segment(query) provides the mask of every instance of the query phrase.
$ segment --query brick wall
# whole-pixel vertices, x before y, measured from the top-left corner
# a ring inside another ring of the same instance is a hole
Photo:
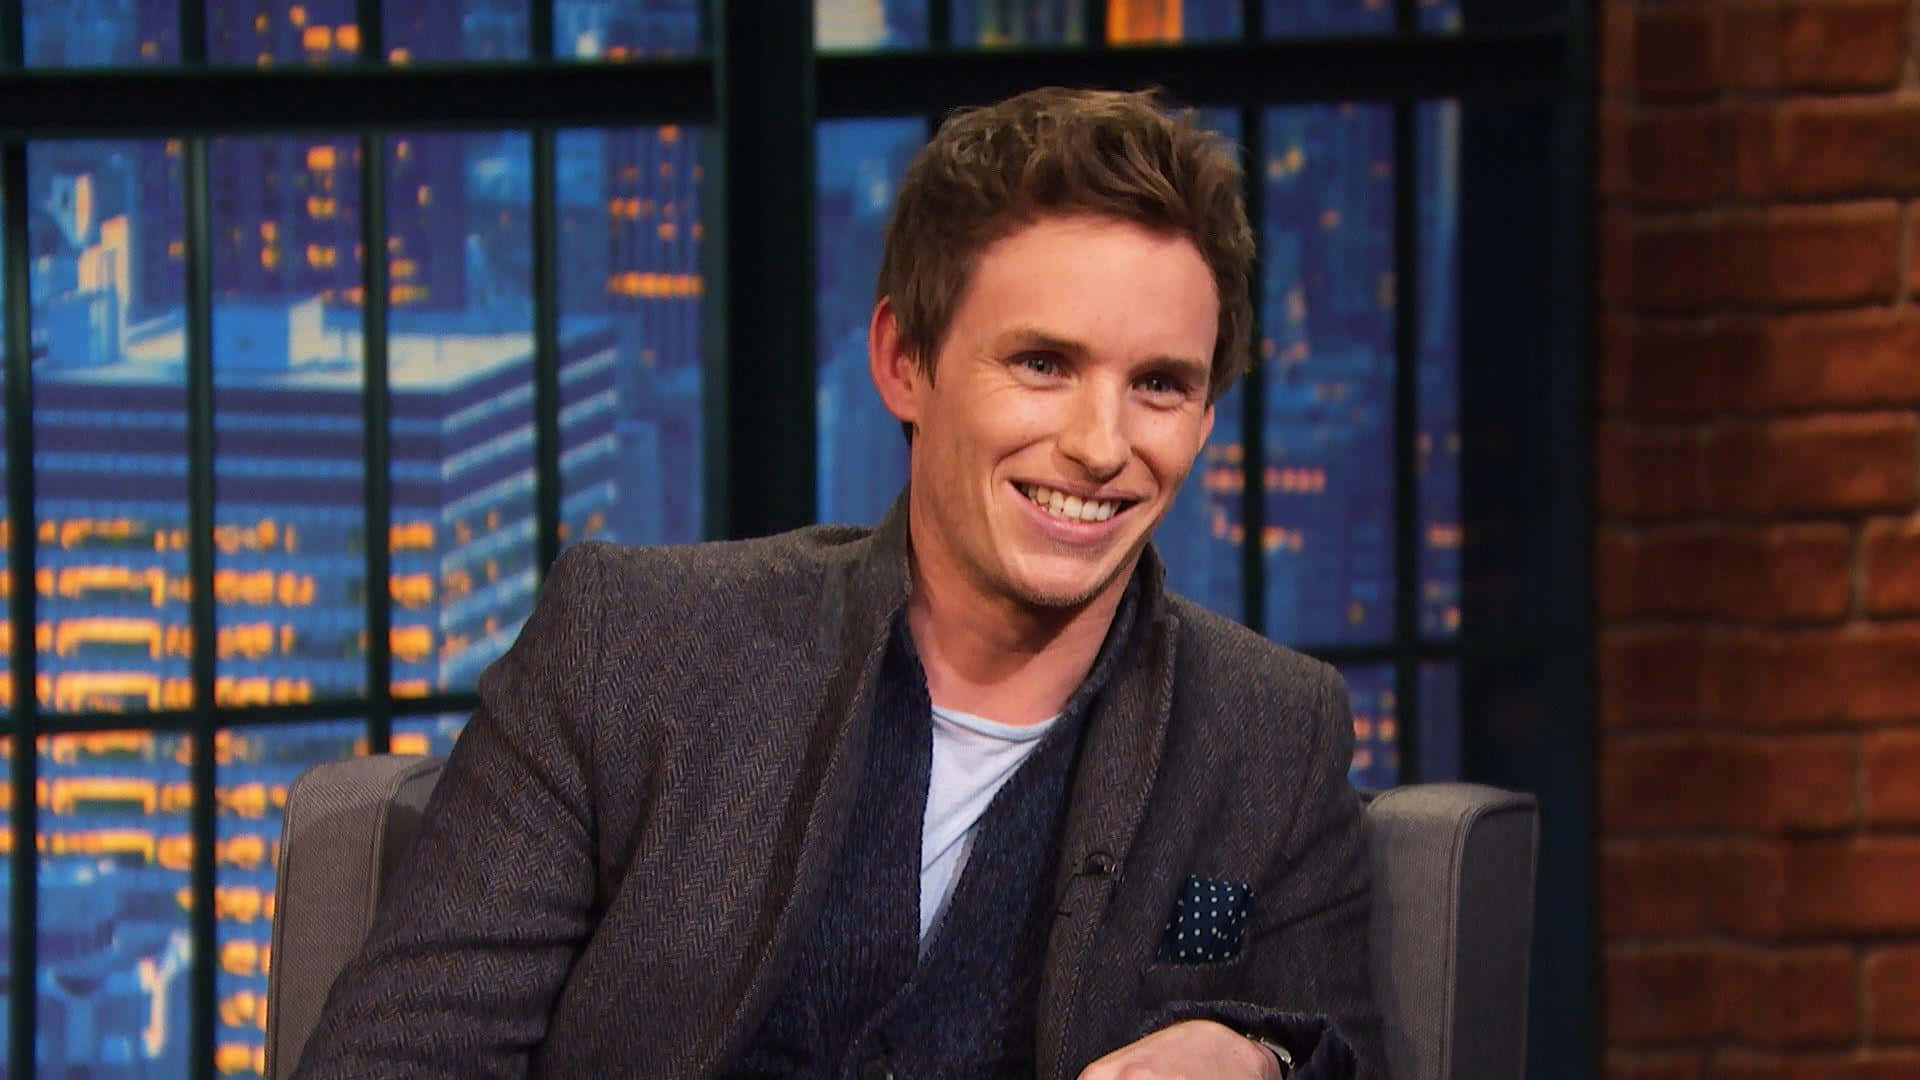
[[[1920,67],[1920,1],[1601,0],[1600,251],[1597,436],[1600,867],[1605,1074],[1615,1078],[1920,1077],[1920,303]]]

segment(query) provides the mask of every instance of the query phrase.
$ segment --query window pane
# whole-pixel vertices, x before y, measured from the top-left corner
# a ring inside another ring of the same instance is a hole
[[[392,642],[394,692],[407,696],[472,687],[480,670],[510,643],[531,607],[536,585],[530,205],[531,171],[529,139],[522,133],[399,136],[386,139],[390,313]]]
[[[213,282],[212,349],[214,370],[217,651],[216,702],[222,705],[282,704],[364,693],[366,666],[362,316],[360,309],[360,149],[352,137],[217,139],[209,150]]]
[[[1276,108],[1265,116],[1264,215],[1262,224],[1261,351],[1266,371],[1264,490],[1268,531],[1262,540],[1265,551],[1267,632],[1280,641],[1320,644],[1383,640],[1393,631],[1393,289],[1391,113],[1389,107],[1344,105]]]
[[[1107,0],[1106,41],[1112,44],[1187,42],[1238,38],[1242,33],[1242,0]]]
[[[951,40],[956,46],[1014,46],[1084,44],[1087,18],[1087,0],[952,0],[950,12]]]
[[[207,52],[211,63],[265,67],[277,64],[348,64],[357,60],[361,43],[356,17],[356,0],[302,0],[294,4],[284,0],[206,0]]]
[[[1391,664],[1345,667],[1340,671],[1347,683],[1354,727],[1354,752],[1348,779],[1357,787],[1375,789],[1389,788],[1399,781],[1399,763],[1395,674]]]
[[[1387,0],[1265,0],[1265,32],[1270,36],[1328,36],[1389,33],[1393,28],[1393,4]]]
[[[264,1075],[267,971],[281,824],[288,786],[311,765],[366,752],[365,727],[359,719],[224,731],[217,734],[216,795],[216,1009],[215,1070],[221,1075]]]
[[[383,44],[390,63],[403,64],[415,61],[512,60],[528,58],[530,19],[527,0],[382,0]]]
[[[561,59],[620,61],[689,54],[702,49],[701,0],[555,0],[553,8],[555,53]]]
[[[1456,661],[1422,663],[1419,670],[1419,704],[1418,723],[1419,777],[1424,781],[1458,780],[1462,771],[1462,735],[1460,727],[1460,664]]]
[[[186,1076],[188,1071],[191,834],[190,743],[185,735],[123,731],[81,735],[44,736],[37,741],[42,788],[39,795],[36,1061],[43,1075]]]
[[[562,132],[555,140],[559,212],[559,303],[561,342],[562,542],[593,538],[648,544],[690,542],[703,536],[702,379],[702,129],[667,127]]]
[[[1459,32],[1463,26],[1462,13],[1462,0],[1419,0],[1419,26],[1422,31],[1452,33]]]
[[[1245,617],[1243,558],[1245,539],[1243,504],[1245,481],[1243,385],[1237,384],[1215,403],[1215,422],[1207,444],[1193,464],[1183,488],[1154,535],[1154,543],[1167,568],[1167,584],[1178,593],[1232,619]],[[1239,116],[1232,110],[1214,109],[1201,112],[1200,123],[1236,143],[1240,136]]]
[[[46,706],[54,712],[133,711],[186,707],[192,703],[188,602],[181,146],[176,140],[138,142],[38,142],[29,147],[29,195],[36,208],[28,235],[32,288],[40,621],[52,631],[39,645]]]
[[[1154,534],[1154,545],[1166,566],[1168,586],[1178,593],[1231,619],[1245,618],[1242,552],[1245,542],[1242,506],[1244,482],[1243,387],[1237,384],[1215,404],[1215,424],[1205,448],[1196,459],[1182,489]]]
[[[928,0],[815,0],[815,51],[873,51],[906,48],[924,48],[928,43]]]
[[[435,716],[419,717],[400,717],[393,720],[390,744],[392,753],[401,754],[445,755],[450,753],[456,740],[469,719],[469,713],[452,713]]]
[[[1459,364],[1457,295],[1459,284],[1457,232],[1459,107],[1455,102],[1421,104],[1417,114],[1416,166],[1419,171],[1418,299],[1419,467],[1421,634],[1448,638],[1458,633],[1461,619],[1461,546]]]
[[[93,3],[77,3],[72,0],[23,0],[24,60],[31,67],[84,67],[170,64],[179,62],[178,0],[105,0]]]
[[[907,480],[907,446],[900,425],[885,408],[868,372],[867,337],[886,223],[905,167],[926,138],[926,123],[918,118],[821,122],[816,129],[817,208],[816,255],[818,410],[817,518],[823,522],[871,525],[879,520]]]

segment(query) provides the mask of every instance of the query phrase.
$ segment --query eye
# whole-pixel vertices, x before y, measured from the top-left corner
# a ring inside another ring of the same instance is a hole
[[[1141,379],[1140,386],[1148,393],[1157,396],[1176,396],[1184,398],[1189,393],[1189,386],[1183,378],[1167,372],[1154,372],[1146,375]]]
[[[1059,374],[1061,369],[1059,359],[1051,353],[1036,351],[1020,353],[1015,359],[1016,365],[1034,374],[1049,377]]]

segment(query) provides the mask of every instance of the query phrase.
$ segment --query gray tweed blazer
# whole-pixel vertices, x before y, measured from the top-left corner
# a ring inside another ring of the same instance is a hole
[[[707,1076],[735,1057],[786,978],[820,901],[858,787],[880,658],[908,588],[905,514],[899,505],[875,531],[822,526],[764,539],[649,550],[580,543],[556,562],[519,640],[480,680],[481,703],[452,753],[415,845],[388,890],[364,950],[336,982],[297,1077]],[[1358,1054],[1361,1076],[1384,1075],[1366,956],[1369,888],[1362,810],[1345,777],[1353,739],[1345,692],[1332,670],[1163,591],[1156,556],[1142,559],[1141,632],[1088,718],[1054,883],[1062,909],[1048,941],[1036,1028],[1038,1076],[1064,1078],[1173,1015],[1216,1015],[1247,1027],[1282,1030],[1288,1013],[1328,1018]],[[1156,952],[1182,886],[1191,874],[1252,888],[1243,946],[1231,960],[1157,963]]]

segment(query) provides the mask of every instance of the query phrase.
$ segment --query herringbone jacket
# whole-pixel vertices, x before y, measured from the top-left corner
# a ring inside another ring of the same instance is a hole
[[[454,748],[413,849],[388,889],[364,950],[337,981],[296,1076],[308,1080],[360,1077],[681,1077],[710,1075],[735,1058],[785,980],[818,906],[858,785],[880,658],[908,588],[905,512],[898,506],[875,532],[823,526],[760,540],[644,550],[583,542],[558,560],[516,645],[481,677],[481,704]],[[1384,1076],[1367,964],[1368,876],[1362,809],[1345,776],[1353,736],[1343,688],[1334,672],[1162,590],[1158,561],[1146,554],[1137,641],[1088,715],[1053,886],[1061,900],[1045,958],[1036,1028],[1038,1076],[1059,1079],[1172,1019],[1206,1015],[1300,1045],[1331,1024],[1359,1059],[1361,1076]],[[1202,963],[1156,962],[1163,932],[1189,875],[1250,886],[1251,908],[1238,955]]]

